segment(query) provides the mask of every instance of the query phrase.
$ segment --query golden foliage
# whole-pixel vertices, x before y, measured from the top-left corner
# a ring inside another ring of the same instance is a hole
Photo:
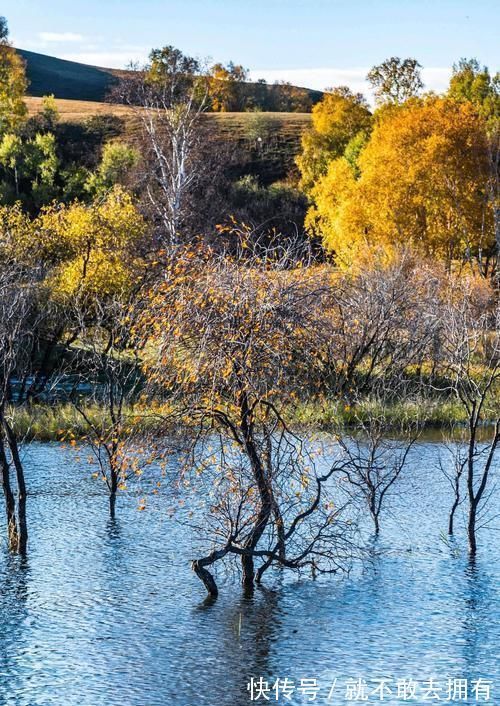
[[[130,195],[118,186],[101,199],[90,204],[75,202],[69,205],[54,204],[43,209],[38,217],[31,219],[23,213],[20,205],[0,208],[0,250],[3,256],[29,266],[43,264],[49,271],[48,283],[55,299],[63,299],[76,294],[96,294],[109,295],[124,292],[133,284],[135,270],[139,262],[135,254],[135,248],[146,232],[146,226]]]
[[[351,264],[365,247],[388,252],[402,245],[411,245],[423,254],[441,258],[448,262],[489,256],[494,246],[493,205],[490,198],[492,173],[489,157],[485,122],[470,103],[461,103],[447,99],[431,97],[424,100],[409,101],[403,106],[382,110],[370,140],[358,159],[360,176],[357,180],[345,159],[341,158],[330,163],[327,174],[318,181],[312,192],[314,203],[308,214],[309,229],[320,233],[327,249],[336,253],[339,262]]]
[[[330,161],[341,156],[351,140],[360,133],[369,131],[371,127],[371,115],[367,105],[362,96],[358,94],[352,94],[347,88],[339,88],[326,93],[321,101],[315,105],[312,111],[312,128],[304,133],[302,140],[302,152],[297,158],[297,164],[301,173],[301,187],[307,191],[311,189],[317,179],[326,173]]]

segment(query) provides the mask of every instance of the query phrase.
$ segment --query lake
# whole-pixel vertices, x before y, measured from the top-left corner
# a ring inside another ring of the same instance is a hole
[[[418,690],[414,702],[448,700],[447,679],[467,679],[468,694],[462,693],[461,703],[476,703],[473,680],[492,680],[491,703],[498,702],[500,683],[500,546],[497,521],[479,532],[479,554],[474,565],[469,564],[460,514],[456,544],[446,539],[447,513],[452,495],[437,466],[440,444],[426,441],[415,448],[410,465],[389,504],[374,555],[347,576],[316,580],[266,575],[266,586],[245,599],[234,574],[219,577],[220,596],[216,602],[206,602],[203,586],[190,570],[190,560],[197,556],[190,535],[167,514],[167,499],[160,495],[139,513],[137,492],[119,496],[115,523],[107,518],[107,496],[75,452],[55,444],[32,443],[24,451],[29,490],[29,557],[24,560],[7,555],[3,524],[0,560],[0,706],[245,706],[251,703],[247,682],[260,679],[270,703],[277,703],[272,687],[278,677],[285,681],[278,703],[344,704],[351,680],[365,679],[371,703],[405,703],[397,691],[397,680],[414,679]],[[432,677],[438,698],[424,693]],[[491,498],[491,515],[498,509],[498,499]],[[257,703],[268,703],[262,694]]]

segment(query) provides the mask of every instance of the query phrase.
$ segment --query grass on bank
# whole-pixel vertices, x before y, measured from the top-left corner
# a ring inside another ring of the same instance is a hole
[[[466,421],[463,409],[459,403],[453,400],[432,400],[426,399],[397,402],[384,407],[376,400],[366,399],[354,407],[337,400],[299,402],[292,407],[288,407],[283,411],[290,425],[303,430],[330,431],[341,427],[352,428],[374,417],[384,418],[395,430],[405,422],[419,421],[429,428],[445,429],[454,424],[461,425]],[[73,405],[67,403],[53,405],[43,404],[10,409],[10,413],[16,433],[25,440],[54,441],[85,438],[88,434],[88,427],[82,416]],[[162,419],[162,409],[149,410],[128,408],[127,413],[129,424],[136,431],[167,431],[168,427]],[[84,405],[85,414],[97,428],[103,429],[103,434],[112,427],[105,409],[93,403]]]

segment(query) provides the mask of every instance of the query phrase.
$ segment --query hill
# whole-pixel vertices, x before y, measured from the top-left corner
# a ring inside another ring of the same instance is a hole
[[[78,63],[23,50],[17,50],[26,62],[26,70],[29,83],[28,93],[32,96],[40,96],[51,94],[58,98],[71,100],[94,101],[98,102],[103,101],[106,95],[116,80],[116,76],[113,70]]]
[[[26,70],[29,83],[28,94],[35,97],[51,94],[60,99],[99,102],[104,101],[109,91],[117,80],[119,75],[123,75],[124,71],[88,65],[62,59],[24,50],[18,48],[18,52],[26,62]],[[312,104],[322,99],[322,92],[300,87],[291,87],[297,94],[308,97]],[[285,104],[287,87],[279,85],[267,85],[268,95],[274,94],[279,101],[281,95]],[[262,85],[248,82],[245,87],[245,93],[247,97],[257,99],[257,95],[262,92]]]

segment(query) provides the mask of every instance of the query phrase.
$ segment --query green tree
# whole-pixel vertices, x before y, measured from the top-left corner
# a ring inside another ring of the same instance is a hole
[[[23,140],[20,136],[13,133],[6,133],[0,143],[0,164],[6,172],[6,180],[4,180],[3,201],[10,201],[21,199],[28,208],[39,208],[57,196],[56,178],[59,166],[59,162],[56,152],[56,142],[55,137],[52,133],[38,134],[31,140]]]
[[[383,104],[387,103],[400,104],[413,97],[417,97],[423,87],[420,70],[421,66],[417,60],[412,58],[402,59],[398,57],[391,57],[370,70],[367,76],[368,81],[374,90],[377,104]]]
[[[2,16],[0,16],[0,42],[6,41],[8,37],[8,27],[6,18]]]
[[[102,156],[101,162],[96,172],[89,177],[86,187],[90,193],[101,193],[109,190],[116,185],[125,185],[130,171],[138,162],[139,156],[136,150],[125,143],[118,141],[108,143],[104,146]]]
[[[481,66],[477,59],[469,59],[461,58],[458,63],[453,65],[453,71],[448,91],[450,97],[461,101],[466,100],[477,106],[482,114],[487,119],[500,117],[500,74],[491,75],[487,67]]]

